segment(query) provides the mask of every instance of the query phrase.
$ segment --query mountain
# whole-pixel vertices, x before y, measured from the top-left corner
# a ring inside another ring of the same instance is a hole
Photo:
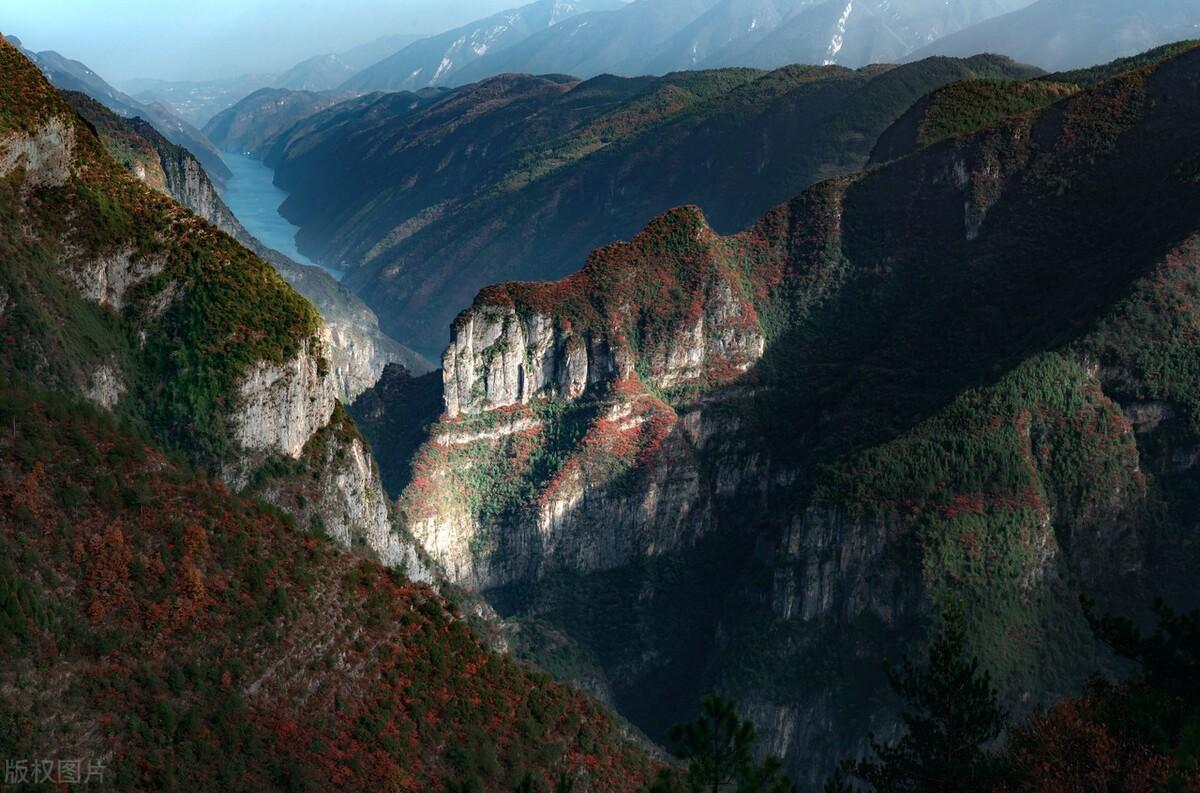
[[[266,74],[254,74],[214,80],[194,81],[174,81],[145,78],[136,78],[125,83],[127,90],[142,102],[161,104],[169,108],[173,113],[198,127],[203,127],[213,115],[253,92],[270,84],[274,77]]]
[[[357,71],[364,69],[377,63],[387,57],[396,53],[415,42],[425,37],[424,35],[406,34],[391,34],[379,38],[353,48],[339,54],[339,59]]]
[[[222,183],[231,176],[219,153],[208,139],[196,128],[171,113],[168,109],[157,103],[143,103],[115,89],[84,64],[67,58],[54,51],[32,53],[22,48],[22,52],[39,67],[51,82],[61,89],[81,92],[100,102],[113,111],[125,117],[142,117],[172,142],[185,147],[197,157],[211,176]],[[21,47],[20,42],[9,37],[17,47]]]
[[[1030,98],[1030,84],[987,81],[936,93],[909,149],[871,169],[818,183],[731,236],[718,235],[697,206],[677,208],[657,218],[629,242],[602,247],[565,280],[490,285],[455,319],[443,360],[443,412],[412,461],[399,505],[407,526],[451,579],[482,594],[504,618],[537,620],[578,643],[583,675],[603,676],[621,713],[656,738],[708,689],[734,696],[805,790],[816,790],[836,760],[860,754],[870,733],[892,735],[900,713],[887,691],[882,659],[919,651],[932,607],[953,594],[966,610],[971,645],[1017,714],[1075,690],[1109,662],[1079,611],[1081,592],[1124,614],[1160,595],[1181,608],[1195,607],[1200,427],[1200,225],[1200,49],[1182,46],[1089,85],[1048,79]],[[394,383],[360,397],[364,414],[387,417],[388,392],[396,395],[398,416],[429,417],[415,384]],[[901,142],[915,123],[906,116],[888,137]],[[383,422],[371,428],[374,445],[387,444]]]
[[[682,203],[699,203],[718,228],[731,232],[818,179],[863,166],[877,137],[927,91],[967,77],[1029,77],[1039,73],[1003,59],[982,57],[964,61],[937,59],[898,68],[790,67],[773,72],[734,70],[677,73],[660,78],[597,78],[583,82],[561,78],[501,76],[431,99],[401,93],[344,104],[308,118],[272,142],[266,158],[289,197],[280,211],[300,228],[297,241],[308,255],[349,272],[345,281],[373,307],[387,333],[431,357],[444,343],[444,327],[488,282],[510,278],[558,278],[576,269],[592,248],[630,236],[657,214]]]
[[[654,74],[683,69],[747,66],[770,69],[794,63],[837,63],[853,67],[897,61],[933,40],[999,14],[1025,6],[1032,0],[803,0],[638,0],[610,13],[582,16],[537,34],[501,53],[490,53],[464,69],[457,79],[466,82],[505,72],[566,73],[583,78],[605,73],[624,75]]]
[[[1031,0],[937,0],[874,0],[850,2],[834,0],[830,2],[801,4],[794,13],[774,28],[760,25],[699,62],[702,67],[735,63],[766,68],[792,62],[839,63],[850,65],[899,61],[927,44],[986,20],[1028,5]],[[991,50],[979,49],[964,53],[964,57]]]
[[[240,498],[175,462],[95,409],[7,383],[0,390],[0,415],[9,428],[0,443],[0,656],[4,661],[0,707],[4,750],[31,757],[51,743],[103,770],[105,780],[130,789],[166,790],[185,778],[190,789],[208,791],[377,790],[383,778],[413,791],[438,789],[449,781],[478,790],[514,790],[526,780],[544,790],[564,776],[580,789],[636,792],[651,766],[596,703],[487,649],[454,603],[371,562],[347,555],[255,501]]]
[[[286,131],[302,119],[354,97],[351,92],[294,90],[283,88],[263,88],[253,93],[212,117],[204,128],[204,134],[214,143],[223,149],[251,153],[261,157],[263,148],[268,140]]]
[[[377,557],[423,581],[436,577],[410,538],[395,521],[367,445],[336,402],[345,385],[330,358],[355,351],[338,338],[337,315],[331,325],[270,266],[220,230],[164,195],[163,186],[195,202],[202,211],[216,211],[215,194],[193,156],[162,141],[148,124],[139,128],[91,104],[100,124],[85,122],[17,50],[5,43],[0,51],[5,75],[0,176],[4,180],[1,288],[5,345],[0,350],[4,379],[92,401],[232,489],[276,504],[308,527],[320,527],[340,544]],[[140,152],[124,168],[110,153]],[[149,150],[158,155],[161,181],[151,175]],[[137,179],[138,165],[158,191]]]
[[[302,91],[331,91],[355,73],[404,48],[423,37],[409,34],[396,34],[382,37],[344,52],[313,56],[297,64],[280,74],[254,74],[211,80],[187,81],[171,81],[141,78],[128,81],[126,88],[140,100],[164,105],[177,115],[198,127],[206,126],[216,115],[257,91],[267,88],[278,88]]]
[[[538,31],[554,27],[571,18],[594,11],[614,9],[621,5],[620,0],[540,0],[416,42],[362,71],[341,85],[343,89],[358,92],[412,90],[434,86],[460,84],[459,73],[468,65],[489,53],[495,53],[509,48]]]
[[[274,83],[282,88],[303,91],[321,91],[333,89],[358,71],[334,54],[328,54],[311,57],[292,67],[274,79]]]
[[[935,54],[949,55],[983,51],[1004,53],[1022,61],[1053,70],[1078,68],[1098,61],[1130,56],[1148,49],[1179,40],[1200,38],[1200,7],[1188,0],[1047,0],[1039,0],[1026,8],[984,22],[932,44],[913,57]]]
[[[415,791],[452,784],[475,790],[544,789],[562,779],[583,789],[638,791],[654,768],[650,760],[596,703],[487,649],[481,626],[433,588],[440,577],[393,522],[368,449],[332,392],[321,319],[268,265],[208,223],[128,173],[97,135],[144,164],[151,144],[86,98],[75,99],[102,123],[84,121],[15,47],[0,41],[0,413],[6,428],[0,449],[0,747],[21,756],[41,755],[51,743],[118,788],[170,789],[182,780],[201,790],[378,789],[381,780]]]
[[[340,399],[349,402],[378,379],[387,363],[397,362],[420,374],[432,368],[424,359],[380,332],[377,317],[364,303],[319,267],[300,264],[274,250],[266,248],[244,228],[225,204],[197,160],[188,151],[169,142],[141,119],[122,119],[88,96],[68,91],[64,95],[73,108],[96,129],[103,144],[114,157],[142,181],[158,189],[226,233],[274,267],[289,284],[318,308],[329,331],[330,360]]]
[[[613,10],[601,11],[572,18],[546,29],[503,51],[488,53],[456,75],[460,82],[469,82],[508,72],[524,72],[537,74],[562,73],[585,78],[607,73],[634,75],[646,73],[639,64],[658,53],[666,41],[716,4],[716,0],[636,0]]]

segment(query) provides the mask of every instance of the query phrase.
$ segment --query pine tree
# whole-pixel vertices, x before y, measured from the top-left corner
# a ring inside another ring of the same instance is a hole
[[[668,733],[668,740],[676,757],[689,763],[682,777],[672,770],[664,770],[649,790],[653,793],[790,793],[793,789],[783,772],[782,764],[776,757],[768,757],[761,765],[754,762],[756,732],[752,722],[739,719],[734,702],[711,693],[701,699],[701,718],[673,727]]]
[[[892,687],[909,705],[902,717],[905,733],[894,743],[884,744],[871,737],[871,750],[876,757],[846,764],[825,787],[831,793],[865,788],[883,793],[966,793],[993,790],[1000,780],[997,760],[982,747],[1002,733],[1007,717],[988,673],[980,669],[978,660],[968,654],[961,604],[948,599],[942,613],[941,624],[929,647],[926,662],[918,665],[907,659],[898,670],[887,670]],[[850,779],[859,783],[858,787],[847,784]]]

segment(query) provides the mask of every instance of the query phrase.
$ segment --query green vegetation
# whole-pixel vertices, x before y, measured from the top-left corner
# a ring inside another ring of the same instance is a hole
[[[735,703],[710,693],[701,699],[701,716],[693,721],[677,725],[669,731],[668,737],[674,756],[687,763],[686,771],[681,774],[672,769],[663,769],[649,790],[653,793],[718,793],[735,790],[739,793],[790,793],[795,789],[783,774],[781,760],[770,755],[761,763],[756,763],[754,755],[756,734],[753,722],[740,720]]]
[[[97,409],[45,392],[8,386],[0,395],[0,635],[0,745],[39,757],[61,745],[78,746],[87,756],[115,751],[109,770],[118,789],[176,789],[184,783],[197,790],[377,789],[381,778],[411,790],[436,789],[448,781],[472,790],[514,789],[526,779],[543,792],[563,778],[586,789],[638,791],[649,778],[650,763],[623,738],[599,706],[483,647],[479,638],[438,595],[370,562],[352,558],[299,529],[279,512],[239,497],[171,461]]]
[[[974,132],[1002,119],[1041,109],[1072,94],[1076,89],[1072,85],[1043,81],[972,80],[953,84],[932,94],[923,101],[927,108],[918,131],[916,146],[926,146],[954,136]]]
[[[1200,46],[1200,41],[1191,40],[1172,43],[1131,57],[1119,59],[1110,63],[1077,70],[1054,73],[1044,77],[1048,81],[1086,85],[1094,85],[1129,71],[1157,65]]]
[[[5,261],[0,283],[15,304],[15,311],[4,315],[5,333],[22,344],[6,343],[0,357],[7,369],[46,384],[77,391],[100,365],[110,366],[127,393],[119,408],[126,417],[146,423],[164,443],[215,469],[231,457],[225,421],[234,406],[238,381],[255,362],[283,363],[307,345],[318,358],[319,314],[267,265],[226,236],[130,177],[104,150],[99,140],[33,66],[6,42],[0,48],[6,75],[0,105],[32,128],[53,115],[73,127],[76,142],[67,183],[24,190],[20,168],[7,176],[0,187],[0,220],[7,232],[0,239],[0,254]],[[106,306],[83,300],[69,283],[75,270],[88,287],[119,290],[99,297]],[[115,268],[102,280],[94,269]]]
[[[979,660],[968,655],[966,627],[961,607],[948,598],[942,609],[940,624],[930,641],[927,660],[919,665],[907,659],[899,670],[889,670],[890,683],[910,708],[902,716],[904,732],[898,740],[886,744],[871,738],[872,757],[846,764],[825,788],[830,793],[854,790],[846,785],[846,778],[860,780],[868,790],[880,793],[964,793],[992,791],[1002,778],[997,762],[983,747],[1000,736],[1007,718],[987,672],[981,670]]]
[[[827,793],[851,793],[855,791],[979,791],[991,793],[1071,793],[1094,790],[1116,790],[1136,792],[1191,790],[1200,780],[1199,722],[1200,612],[1177,613],[1159,601],[1153,606],[1156,628],[1148,637],[1129,618],[1095,615],[1091,600],[1082,604],[1095,635],[1121,657],[1135,664],[1133,674],[1120,683],[1094,678],[1082,695],[1067,697],[1023,719],[1007,724],[995,690],[976,658],[969,656],[961,611],[949,600],[925,665],[906,664],[901,673],[891,675],[893,684],[912,710],[904,715],[904,735],[887,745],[871,740],[872,758],[845,762],[826,784]],[[997,741],[1006,728],[1007,740]]]

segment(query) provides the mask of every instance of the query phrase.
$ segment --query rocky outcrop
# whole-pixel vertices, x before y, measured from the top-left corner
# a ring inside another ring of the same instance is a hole
[[[323,350],[319,341],[309,339],[295,357],[281,364],[262,361],[255,363],[242,379],[238,389],[238,401],[230,418],[233,440],[250,455],[278,454],[293,459],[299,458],[306,443],[316,432],[327,424],[334,409],[336,398],[333,381],[328,375],[328,363],[322,359]]]
[[[593,258],[585,269],[557,284],[505,285],[486,290],[454,322],[450,344],[443,356],[445,406],[448,417],[477,414],[543,398],[575,400],[596,385],[635,378],[651,389],[672,389],[682,385],[730,381],[745,373],[763,355],[765,339],[743,277],[724,261],[715,236],[696,207],[683,207],[661,217],[631,243],[615,245]],[[686,237],[686,254],[669,255],[659,249],[674,235]],[[691,294],[668,291],[677,282],[689,282],[696,291]],[[628,259],[627,271],[615,270],[612,259]],[[589,301],[573,313],[568,302],[582,299]],[[675,321],[662,322],[657,315],[665,314]]]
[[[110,362],[97,367],[91,375],[87,388],[84,393],[85,398],[109,410],[113,410],[127,390],[118,367]]]
[[[91,258],[83,258],[67,264],[65,268],[66,276],[86,299],[119,311],[124,307],[126,294],[131,287],[163,271],[163,262],[137,255],[131,250],[127,249],[108,254],[104,254]]]
[[[75,144],[75,126],[70,121],[59,117],[51,117],[32,132],[16,131],[0,141],[0,178],[6,177],[18,166],[24,167],[24,180],[30,186],[58,186],[64,184],[72,173]]]
[[[389,501],[382,485],[378,469],[368,447],[347,414],[338,407],[328,423],[308,440],[297,464],[283,466],[284,475],[257,476],[251,491],[293,515],[300,525],[323,532],[345,549],[369,555],[388,566],[401,571],[411,580],[434,584],[436,577],[433,568],[411,537],[393,521]]]
[[[615,379],[618,374],[618,360],[605,340],[589,334],[581,335],[557,325],[551,317],[537,313],[519,315],[513,307],[484,304],[465,312],[455,324],[450,345],[443,356],[445,407],[448,415],[472,414],[516,404],[524,404],[537,397],[576,399],[590,385]]]
[[[172,152],[160,152],[160,158],[165,175],[168,189],[173,197],[201,217],[213,223],[232,236],[238,237],[242,228],[221,200],[203,167],[186,149],[176,146]]]

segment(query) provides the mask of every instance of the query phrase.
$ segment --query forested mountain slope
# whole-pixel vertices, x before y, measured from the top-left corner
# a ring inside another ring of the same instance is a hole
[[[308,255],[349,272],[346,280],[376,311],[386,332],[427,355],[436,355],[444,343],[444,327],[486,283],[509,278],[556,278],[577,269],[590,250],[614,239],[628,238],[655,215],[681,203],[698,203],[719,230],[733,231],[820,178],[853,171],[865,163],[878,136],[926,92],[960,79],[1030,77],[1040,73],[1002,58],[983,56],[966,60],[937,59],[898,68],[789,67],[773,72],[736,69],[631,79],[601,77],[583,82],[561,77],[501,76],[437,96],[400,93],[346,103],[310,117],[274,141],[266,158],[289,197],[281,211],[301,228],[297,241]]]
[[[105,765],[105,784],[134,789],[171,789],[183,783],[206,790],[378,789],[381,781],[410,791],[458,785],[477,790],[548,789],[562,778],[586,790],[638,790],[651,764],[590,700],[485,649],[480,637],[430,586],[437,574],[393,520],[368,449],[338,402],[325,353],[328,333],[315,309],[252,252],[118,165],[99,136],[15,48],[0,42],[0,412],[5,428],[0,449],[0,749],[9,757],[76,757]],[[117,143],[150,164],[146,138],[123,137]]]
[[[737,696],[799,781],[816,790],[833,761],[894,724],[880,661],[920,645],[929,605],[949,593],[964,601],[974,647],[1017,712],[1074,690],[1105,661],[1078,609],[1081,591],[1127,614],[1159,594],[1181,606],[1196,606],[1199,392],[1199,227],[1200,49],[1169,50],[1091,87],[1050,88],[1044,100],[958,131],[875,169],[817,184],[734,236],[719,236],[695,206],[669,211],[632,240],[597,250],[580,272],[553,283],[510,283],[489,287],[456,319],[444,360],[444,414],[416,456],[400,503],[410,530],[453,579],[480,591],[504,615],[539,620],[570,637],[609,684],[621,712],[656,737],[688,711],[698,694],[715,686]],[[971,120],[979,92],[956,91],[940,99],[967,103],[942,118]]]

